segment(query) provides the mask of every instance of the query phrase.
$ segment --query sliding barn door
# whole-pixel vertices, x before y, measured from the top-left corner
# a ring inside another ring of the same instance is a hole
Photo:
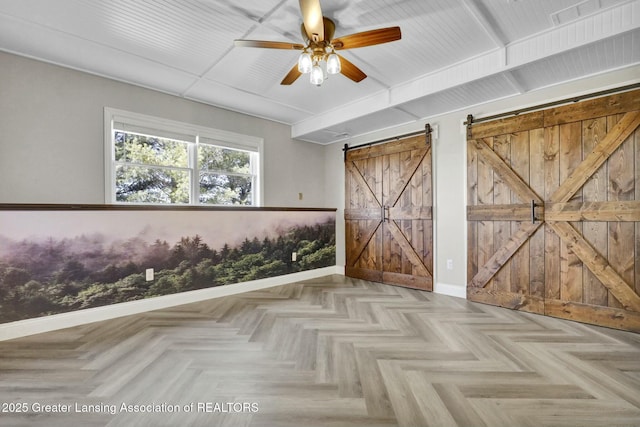
[[[346,237],[346,276],[427,290],[432,290],[432,221],[431,146],[429,134],[422,136],[409,138],[390,143],[347,151],[345,161],[346,198],[345,211]]]
[[[505,119],[471,125],[468,136],[468,280],[467,295],[470,300],[627,330],[640,331],[640,129],[640,91],[633,91]]]
[[[511,121],[509,128],[488,128],[481,133],[474,128],[473,139],[468,140],[468,179],[469,183],[467,216],[468,222],[468,299],[538,313],[544,313],[544,232],[540,219],[532,220],[531,209],[532,203],[540,207],[545,191],[545,177],[543,167],[544,131],[539,128],[527,129],[528,118],[524,116]],[[541,209],[536,208],[538,215]]]

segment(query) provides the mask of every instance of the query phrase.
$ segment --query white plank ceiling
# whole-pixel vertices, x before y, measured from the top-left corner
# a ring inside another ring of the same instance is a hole
[[[302,43],[298,0],[4,0],[0,0],[0,50],[41,60],[291,125],[293,138],[325,144],[385,128],[408,123],[493,100],[616,69],[640,64],[640,0],[321,0],[324,15],[337,22],[336,37],[371,29],[399,25],[402,30],[402,41],[345,51],[343,55],[369,76],[358,84],[341,75],[332,76],[320,87],[312,86],[304,75],[289,87],[278,84],[297,60],[298,51],[233,47],[233,39],[257,39]]]

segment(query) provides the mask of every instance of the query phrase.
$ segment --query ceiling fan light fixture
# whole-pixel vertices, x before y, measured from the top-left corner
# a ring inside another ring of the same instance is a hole
[[[297,62],[279,84],[288,86],[295,82],[302,74],[310,73],[310,83],[319,86],[332,75],[340,73],[357,84],[368,76],[363,71],[344,57],[337,54],[334,51],[378,45],[401,39],[401,30],[398,26],[365,31],[335,38],[336,25],[333,20],[322,15],[320,4],[321,0],[299,0],[299,5],[303,21],[300,27],[304,44],[278,41],[252,40],[235,40],[235,46],[238,46],[301,51]]]
[[[316,62],[313,66],[310,75],[310,80],[311,84],[318,86],[322,85],[322,84],[324,80],[324,73],[321,66]]]
[[[309,73],[311,72],[312,68],[312,60],[311,56],[308,52],[304,51],[299,57],[298,62],[298,71],[304,74]]]
[[[332,52],[332,53],[328,55],[326,63],[327,63],[327,72],[330,74],[337,74],[341,72],[341,65],[339,57],[335,52]]]

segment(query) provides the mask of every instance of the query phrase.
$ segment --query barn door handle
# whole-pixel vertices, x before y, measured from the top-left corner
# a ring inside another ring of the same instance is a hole
[[[390,207],[388,206],[384,206],[383,209],[383,221],[388,222],[389,220],[389,212]]]
[[[535,200],[531,200],[531,219],[532,223],[535,223],[536,220],[535,215],[535,206],[536,208]]]

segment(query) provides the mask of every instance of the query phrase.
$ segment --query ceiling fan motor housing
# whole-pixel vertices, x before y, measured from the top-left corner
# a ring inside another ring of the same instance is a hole
[[[335,32],[335,24],[332,20],[328,18],[323,16],[324,40],[310,40],[303,22],[301,25],[301,33],[304,41],[308,45],[313,48],[316,46],[310,46],[316,44],[322,46],[323,48],[329,45],[334,36]]]

